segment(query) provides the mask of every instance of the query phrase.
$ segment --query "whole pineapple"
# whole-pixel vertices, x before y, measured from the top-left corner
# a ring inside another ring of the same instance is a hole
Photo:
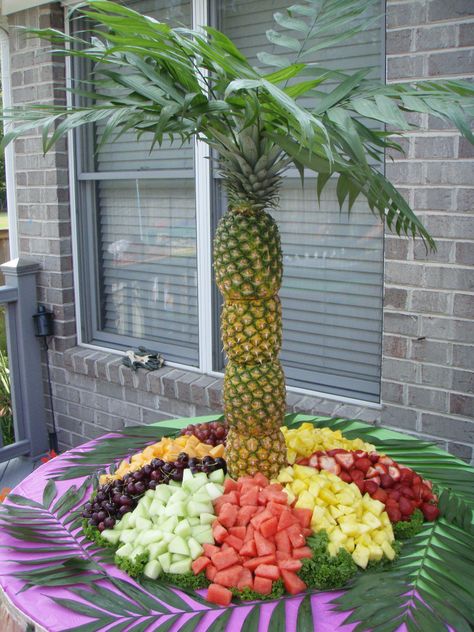
[[[287,164],[278,151],[261,136],[257,127],[251,126],[239,131],[234,141],[225,138],[227,150],[220,149],[221,169],[229,199],[229,209],[218,225],[214,242],[214,264],[217,284],[224,298],[221,324],[224,349],[228,358],[224,383],[224,412],[230,428],[226,444],[226,454],[229,472],[235,477],[260,471],[269,477],[276,477],[279,471],[286,463],[286,444],[280,428],[283,423],[285,411],[285,386],[284,375],[278,356],[281,345],[281,306],[278,295],[282,277],[282,255],[279,232],[275,220],[263,209],[277,204],[281,175]]]

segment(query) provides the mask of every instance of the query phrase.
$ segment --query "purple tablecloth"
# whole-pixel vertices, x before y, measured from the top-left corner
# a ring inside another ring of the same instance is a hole
[[[29,553],[5,548],[5,544],[22,548],[34,546],[31,542],[15,540],[0,527],[0,584],[12,604],[33,621],[50,632],[58,632],[71,629],[91,621],[89,617],[83,616],[55,603],[51,597],[63,597],[80,601],[78,597],[71,594],[67,588],[36,586],[20,592],[24,584],[14,575],[20,568],[14,560],[28,560]],[[339,593],[330,592],[313,594],[311,598],[312,612],[317,632],[348,632],[354,629],[355,625],[344,625],[343,621],[347,618],[348,613],[336,613],[329,602]],[[15,488],[14,493],[41,502],[45,486],[51,474],[68,457],[67,453],[41,466]],[[245,605],[235,605],[225,630],[240,632],[244,620],[251,606]],[[297,608],[303,597],[285,598],[286,618],[286,632],[296,632],[296,614]],[[259,627],[259,632],[266,632],[271,615],[277,602],[271,602],[262,606]],[[208,613],[202,618],[195,628],[196,632],[205,632],[211,623],[221,614],[222,610],[209,609]],[[144,589],[114,566],[102,564],[110,576],[119,577],[133,583],[140,591]],[[57,481],[58,499],[73,484],[80,485],[84,479],[77,479],[69,481]],[[144,630],[148,632],[158,629],[171,615],[157,615]],[[170,632],[177,632],[192,615],[183,613],[170,629]],[[132,624],[121,629],[128,630],[141,620],[138,614]],[[186,594],[178,591],[179,595],[189,603],[193,602]],[[206,606],[196,603],[196,611],[206,610]],[[83,450],[87,450],[92,443],[83,445]],[[101,629],[107,630],[112,626],[108,625]],[[173,608],[169,608],[173,612],[180,612]],[[311,632],[301,629],[297,632]],[[115,590],[111,583],[108,588]],[[61,520],[67,518],[68,513]]]

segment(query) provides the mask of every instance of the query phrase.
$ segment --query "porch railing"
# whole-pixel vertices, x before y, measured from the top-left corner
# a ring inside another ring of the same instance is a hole
[[[40,264],[22,259],[15,259],[0,266],[5,279],[5,285],[0,286],[0,303],[6,306],[7,345],[9,362],[15,443],[6,446],[2,446],[2,437],[0,433],[0,463],[18,456],[26,455],[34,457],[46,452],[48,448],[48,435],[47,431],[40,345],[39,339],[35,337],[33,317],[37,310],[37,296],[36,276],[40,268]]]

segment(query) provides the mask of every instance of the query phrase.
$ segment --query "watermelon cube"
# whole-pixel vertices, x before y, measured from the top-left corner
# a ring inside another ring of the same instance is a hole
[[[266,555],[268,556],[256,557],[244,562],[243,565],[244,567],[250,569],[248,570],[254,571],[259,565],[264,564],[276,564],[276,559],[275,555]]]
[[[273,517],[263,522],[260,526],[260,532],[265,538],[269,538],[273,536],[277,533],[278,520],[274,515]]]
[[[240,590],[247,588],[253,590],[253,579],[252,572],[246,568],[242,568],[237,585],[237,588]]]
[[[304,547],[294,548],[293,551],[293,558],[296,559],[310,558],[312,557],[312,553],[311,549],[307,546],[302,546]]]
[[[214,583],[209,586],[207,594],[207,600],[212,603],[222,606],[228,606],[232,599],[232,594],[230,590],[221,585],[215,584]]]
[[[242,566],[237,564],[238,565],[231,566],[217,572],[214,578],[214,582],[227,587],[236,587],[239,581],[242,569]]]
[[[261,564],[255,568],[255,575],[258,576],[265,577],[272,580],[272,581],[277,580],[280,576],[280,571],[277,565],[271,565]]]
[[[210,564],[205,568],[205,571],[206,577],[209,581],[213,581],[217,572],[217,570],[214,565]]]
[[[278,531],[275,535],[275,543],[278,551],[286,552],[291,553],[292,548],[287,532],[283,530],[284,531]]]
[[[226,478],[224,482],[224,493],[227,494],[232,491],[234,491],[238,492],[240,488],[239,489],[239,484],[234,480],[230,478]]]
[[[242,540],[244,540],[246,535],[247,529],[243,526],[234,526],[229,529],[229,533],[234,536]]]
[[[288,536],[293,547],[297,548],[305,546],[306,543],[304,535],[302,533],[300,525],[299,524],[294,524],[287,528]]]
[[[258,556],[263,556],[273,554],[275,554],[276,548],[275,544],[256,531],[255,534],[255,541],[257,549]],[[289,536],[291,541],[290,534]]]
[[[309,528],[311,524],[312,512],[310,509],[300,508],[294,508],[292,513],[296,516],[302,528]]]
[[[278,567],[282,570],[286,570],[290,571],[297,572],[302,569],[302,563],[300,560],[294,559],[289,559],[285,560],[279,560],[278,563]]]
[[[191,566],[192,569],[194,574],[197,575],[203,570],[211,563],[209,558],[205,556],[201,556],[196,559],[193,562]]]
[[[237,520],[238,512],[238,507],[230,503],[224,503],[221,507],[218,512],[218,518],[221,525],[227,528],[234,526]]]
[[[211,544],[207,543],[203,544],[203,549],[204,555],[210,558],[216,553],[220,552],[220,548],[216,546]]]
[[[213,556],[211,561],[218,570],[221,570],[239,563],[240,559],[237,553],[233,548],[228,548],[230,549],[222,550],[214,555]]]
[[[257,508],[256,506],[245,505],[239,509],[236,524],[238,526],[247,526],[250,522],[251,518],[256,514]]]
[[[281,573],[285,587],[288,593],[293,595],[301,592],[305,591],[307,587],[305,583],[297,576],[295,572],[289,571],[290,570],[281,569]]]
[[[212,528],[212,533],[216,542],[221,543],[223,543],[228,536],[228,531],[223,526],[218,523]]]
[[[233,535],[229,535],[226,539],[225,543],[234,549],[236,550],[234,551],[240,552],[241,549],[244,543],[243,539],[241,539]]]
[[[254,540],[249,540],[245,542],[244,542],[239,552],[240,556],[255,557],[257,554],[257,550],[256,545]]]
[[[262,595],[266,595],[271,593],[272,587],[272,580],[261,576],[256,576],[254,580],[254,591]]]

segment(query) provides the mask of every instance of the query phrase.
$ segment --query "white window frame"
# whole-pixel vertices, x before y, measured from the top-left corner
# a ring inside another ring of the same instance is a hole
[[[198,316],[199,348],[199,368],[170,361],[166,364],[171,367],[219,378],[223,377],[223,372],[213,370],[213,344],[218,344],[213,335],[213,324],[214,320],[212,294],[211,219],[211,168],[207,143],[194,139],[195,177],[196,227]],[[72,245],[75,302],[78,307],[76,311],[78,346],[121,356],[123,351],[88,342],[83,339],[80,281],[78,226],[76,197],[77,191],[76,179],[77,167],[74,148],[75,144],[74,134],[71,130],[68,135],[68,149],[71,215]],[[288,386],[286,391],[361,406],[377,410],[381,409],[381,403],[292,386]],[[192,18],[193,28],[197,29],[209,23],[210,5],[209,0],[192,0]],[[71,5],[76,4],[75,0],[66,0],[65,13],[65,33],[70,34],[70,26],[68,15]],[[66,85],[70,88],[72,78],[71,57],[66,57]],[[67,92],[67,104],[71,105],[72,95]]]

